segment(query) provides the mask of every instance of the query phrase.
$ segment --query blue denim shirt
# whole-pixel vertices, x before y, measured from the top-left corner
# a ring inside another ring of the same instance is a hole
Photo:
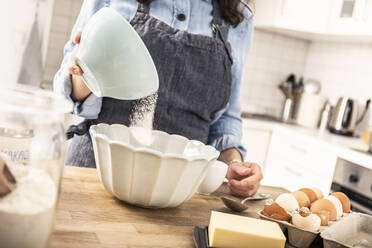
[[[248,6],[241,4],[242,9],[245,17],[244,21],[235,28],[230,27],[228,38],[232,48],[232,54],[234,62],[232,69],[232,88],[230,100],[227,106],[223,109],[216,113],[211,124],[208,143],[220,151],[235,147],[239,150],[244,158],[245,152],[241,142],[242,134],[242,125],[240,105],[240,94],[242,83],[242,76],[244,67],[250,47],[253,33],[253,18],[252,13]],[[213,33],[211,28],[212,16],[212,0],[156,0],[151,4],[150,15],[161,20],[176,29],[185,30],[190,33],[203,35],[212,37]],[[134,15],[137,9],[138,4],[136,0],[84,0],[79,16],[72,31],[72,36],[78,32],[83,30],[85,25],[91,16],[101,8],[105,6],[109,6],[115,9],[125,18],[129,21]],[[68,71],[69,57],[74,47],[73,43],[69,40],[64,49],[64,59],[60,69],[55,76],[54,81],[54,90],[65,95],[66,98],[72,101],[71,96],[72,87],[71,76]],[[74,102],[74,113],[87,119],[96,119],[101,109],[102,100],[91,93],[84,102]],[[178,20],[177,16],[182,12],[187,18],[183,21]]]

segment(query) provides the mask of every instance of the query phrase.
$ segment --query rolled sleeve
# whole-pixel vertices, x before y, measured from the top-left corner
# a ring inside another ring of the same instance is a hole
[[[245,157],[246,151],[241,142],[242,132],[242,126],[240,118],[236,119],[235,118],[231,118],[225,115],[221,116],[212,126],[209,135],[208,144],[214,146],[217,150],[221,152],[228,149],[232,148],[236,148],[240,153],[243,159]]]
[[[73,113],[87,119],[96,119],[100,111],[102,103],[102,98],[98,97],[91,93],[83,102],[78,101],[74,101],[71,97],[72,89],[72,84],[71,75],[68,70],[69,63],[70,57],[75,45],[70,39],[64,47],[64,58],[62,62],[59,70],[55,75],[53,83],[54,91],[61,94],[65,96],[67,100],[71,101],[74,105]],[[71,36],[75,35],[77,32],[82,31],[84,27],[87,20],[97,11],[102,7],[100,3],[101,1],[89,1],[85,0],[82,5],[80,13],[74,26],[72,31]]]
[[[229,35],[229,41],[232,47],[232,54],[234,59],[234,63],[232,67],[232,81],[231,94],[228,105],[223,109],[217,113],[215,115],[210,127],[208,142],[211,145],[221,152],[230,148],[236,148],[240,153],[243,159],[245,158],[246,151],[242,144],[242,124],[240,102],[240,95],[243,79],[243,71],[245,66],[253,35],[253,16],[249,8],[246,8],[245,14],[246,18],[237,28],[235,31],[230,33],[235,35]]]

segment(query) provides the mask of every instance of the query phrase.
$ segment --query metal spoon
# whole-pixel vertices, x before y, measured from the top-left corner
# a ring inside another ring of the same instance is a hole
[[[227,207],[232,210],[237,212],[241,212],[249,208],[248,207],[248,206],[244,204],[246,201],[263,200],[268,199],[270,196],[270,194],[266,194],[262,193],[260,194],[252,197],[248,197],[244,199],[240,202],[235,200],[230,199],[226,197],[221,197],[222,200],[226,207]]]

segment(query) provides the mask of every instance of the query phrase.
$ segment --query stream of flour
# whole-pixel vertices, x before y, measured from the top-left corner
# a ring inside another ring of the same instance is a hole
[[[141,99],[137,100],[133,108],[130,118],[130,129],[131,127],[133,137],[141,144],[145,146],[150,146],[153,142],[152,132],[154,119],[155,110],[158,97],[157,93],[149,96]]]

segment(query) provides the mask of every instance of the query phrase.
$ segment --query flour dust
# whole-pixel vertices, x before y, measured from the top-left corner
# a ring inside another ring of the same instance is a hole
[[[152,132],[155,110],[158,97],[158,93],[149,96],[138,100],[137,99],[135,103],[130,117],[130,129],[131,127],[133,137],[141,144],[145,146],[150,146],[153,142]]]

